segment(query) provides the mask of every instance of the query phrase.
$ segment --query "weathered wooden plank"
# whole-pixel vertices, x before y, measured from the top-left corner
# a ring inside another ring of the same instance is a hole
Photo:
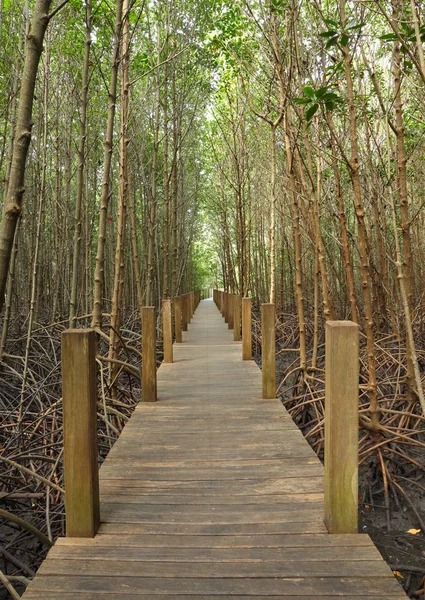
[[[399,585],[394,577],[365,577],[361,576],[351,577],[311,577],[286,579],[282,578],[243,578],[239,579],[219,578],[190,578],[108,577],[100,575],[75,577],[75,573],[70,576],[37,576],[31,586],[31,591],[64,591],[72,589],[74,593],[94,591],[98,594],[120,594],[124,597],[130,593],[157,599],[158,594],[174,596],[180,594],[189,598],[197,594],[202,596],[247,595],[251,597],[265,596],[328,597],[354,596],[358,598],[395,596],[399,600],[405,597]]]
[[[29,590],[26,594],[25,598],[29,600],[99,600],[103,595],[109,600],[122,600],[122,592],[117,593],[103,592],[99,594],[95,591],[91,592],[56,592],[44,591],[40,593]],[[205,600],[206,595],[190,594],[181,595],[172,594],[172,600],[201,600]],[[400,600],[400,596],[387,595],[377,596],[367,596],[361,595],[362,600]],[[220,594],[212,596],[208,595],[209,600],[230,600],[235,598],[235,595]],[[300,600],[300,596],[287,596],[273,594],[273,600]],[[140,594],[125,594],[125,600],[140,600]],[[154,600],[169,600],[171,595],[155,594]],[[252,600],[253,596],[241,595],[237,594],[237,600]],[[255,600],[269,600],[271,596],[255,595]],[[343,595],[344,600],[359,600],[359,596],[349,596]],[[316,594],[315,597],[323,597],[323,596]]]
[[[276,562],[280,563],[331,562],[341,563],[341,553],[343,547],[344,555],[344,562],[372,561],[378,561],[382,564],[382,558],[378,551],[373,545],[357,547],[353,546],[303,547],[290,548],[286,547],[262,548],[185,548],[177,547],[173,548],[117,546],[113,544],[109,547],[100,547],[86,544],[74,546],[56,545],[50,550],[47,560],[80,560],[142,562],[207,563],[251,563]]]
[[[62,546],[89,546],[93,548],[123,547],[130,548],[226,548],[236,549],[241,548],[282,548],[286,549],[303,548],[334,548],[341,552],[347,547],[370,548],[376,549],[369,536],[365,535],[356,535],[300,534],[294,535],[289,533],[285,535],[270,534],[266,535],[223,535],[219,536],[199,535],[157,535],[129,534],[124,536],[117,534],[104,534],[100,532],[92,541],[82,538],[59,538],[56,542],[55,547]]]
[[[206,498],[217,497],[222,498],[229,496],[254,494],[258,496],[285,493],[305,493],[323,491],[323,478],[320,473],[315,477],[303,478],[295,477],[268,479],[248,479],[240,481],[213,480],[201,481],[155,481],[143,479],[127,479],[124,488],[121,479],[100,479],[101,490],[112,490],[117,494],[119,489],[124,493],[133,493],[158,494],[199,494]]]
[[[110,503],[104,500],[101,505],[101,520],[106,522],[127,523],[173,523],[177,520],[181,525],[192,524],[206,525],[211,524],[222,524],[222,525],[267,523],[306,522],[323,519],[323,509],[295,509],[290,511],[286,508],[273,511],[273,506],[268,510],[224,511],[211,511],[211,513],[192,510],[180,511],[173,507],[166,511],[163,506],[160,511],[146,505],[142,510],[140,506],[127,504],[123,505]],[[257,509],[262,505],[257,505]]]
[[[195,578],[223,578],[242,579],[246,578],[277,579],[327,577],[357,577],[361,572],[362,578],[373,577],[386,577],[389,573],[389,567],[382,561],[322,561],[288,562],[270,561],[254,562],[167,562],[115,560],[64,560],[47,558],[42,564],[39,570],[40,575],[74,575],[78,573],[79,577],[92,576],[118,577],[119,579],[137,577],[142,573],[144,578],[157,577],[174,579]]]
[[[106,533],[124,535],[144,534],[151,535],[197,535],[218,536],[241,535],[260,535],[277,534],[284,535],[294,533],[298,534],[311,533],[326,533],[326,529],[324,525],[322,517],[312,520],[309,514],[309,520],[296,522],[292,520],[287,521],[283,520],[278,523],[233,523],[217,524],[163,523],[134,523],[112,522],[112,521],[101,523],[99,529],[99,533]]]

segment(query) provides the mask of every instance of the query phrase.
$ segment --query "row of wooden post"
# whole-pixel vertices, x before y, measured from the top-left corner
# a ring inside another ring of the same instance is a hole
[[[62,335],[62,380],[64,445],[64,465],[66,532],[67,537],[92,537],[96,534],[100,521],[97,430],[97,370],[96,363],[97,337],[94,329],[73,329],[65,331]],[[155,307],[142,307],[142,401],[153,402],[157,400],[156,327]],[[183,343],[182,332],[187,330],[201,297],[201,291],[193,291],[174,298],[174,327],[176,343]],[[173,363],[173,332],[172,301],[165,298],[162,302],[162,327],[164,363]]]
[[[350,534],[358,532],[358,442],[359,330],[358,325],[350,321],[327,321],[326,326],[325,355],[325,441],[324,482],[325,486],[324,503],[324,521],[329,533],[343,533]],[[215,289],[213,293],[213,299],[229,328],[234,330],[234,341],[242,340],[242,360],[252,360],[252,329],[251,300],[238,295]],[[276,313],[274,304],[261,304],[262,364],[262,395],[264,399],[276,399],[276,362],[275,331]]]

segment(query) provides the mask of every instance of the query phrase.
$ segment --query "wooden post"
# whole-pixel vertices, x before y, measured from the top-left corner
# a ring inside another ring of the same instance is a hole
[[[155,307],[142,307],[142,402],[155,402],[157,399],[157,384],[156,361],[156,338],[155,315]]]
[[[64,467],[66,530],[67,537],[94,537],[100,524],[97,432],[97,406],[96,357],[96,334],[94,330],[75,329],[62,332],[62,375],[64,454]]]
[[[325,524],[330,534],[353,534],[358,532],[358,415],[359,403],[358,399],[359,381],[359,329],[357,324],[349,321],[328,321],[326,325],[325,364],[325,493],[324,501]]]
[[[229,295],[227,292],[223,292],[223,315],[225,323],[228,323],[228,311]]]
[[[241,297],[238,295],[234,295],[234,313],[233,311],[234,319],[234,341],[241,341]]]
[[[182,330],[184,331],[188,331],[188,322],[187,315],[188,309],[187,294],[183,294],[181,297],[182,301]]]
[[[234,298],[234,294],[230,293],[229,292],[228,299],[228,329],[232,331],[234,324]]]
[[[174,306],[175,328],[175,339],[176,343],[182,343],[182,299],[180,296],[174,298]]]
[[[242,299],[242,360],[252,360],[252,324],[251,303],[251,299],[246,297]]]
[[[264,399],[272,399],[276,398],[276,363],[275,340],[275,308],[274,304],[262,304],[261,309],[262,350],[262,395]]]
[[[164,352],[163,363],[173,363],[173,351],[172,328],[172,314],[171,299],[164,299],[162,302],[162,313],[163,335],[163,346]]]

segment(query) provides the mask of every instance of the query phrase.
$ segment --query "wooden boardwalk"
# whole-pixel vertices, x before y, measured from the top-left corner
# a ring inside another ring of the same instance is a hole
[[[241,361],[241,345],[233,339],[212,301],[202,301],[182,344],[174,347],[175,364],[162,365],[158,373],[159,401],[155,404],[140,404],[100,470],[101,506],[101,526],[95,539],[58,539],[24,596],[25,600],[126,600],[201,599],[222,600],[235,597],[244,600],[326,598],[403,600],[407,597],[367,535],[328,535],[323,524],[323,467],[279,401],[261,399],[261,374],[254,362]]]

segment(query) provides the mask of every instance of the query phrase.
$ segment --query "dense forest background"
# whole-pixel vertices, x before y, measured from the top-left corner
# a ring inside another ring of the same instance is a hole
[[[63,532],[60,378],[60,335],[64,328],[94,326],[99,334],[99,429],[101,454],[105,455],[137,402],[140,385],[140,307],[156,305],[160,340],[160,299],[211,286],[277,305],[280,394],[319,455],[323,446],[323,338],[326,319],[351,319],[360,325],[362,345],[360,458],[370,473],[363,502],[373,503],[373,489],[383,494],[387,524],[391,513],[390,497],[397,502],[411,492],[407,480],[423,473],[425,298],[424,186],[425,182],[425,25],[423,4],[416,0],[315,0],[307,2],[291,0],[116,0],[0,0],[0,199],[3,215],[0,227],[1,384],[0,388],[3,515],[10,527],[5,529],[6,572],[31,576],[35,537],[41,544]],[[260,353],[261,335],[257,328],[253,333]]]

